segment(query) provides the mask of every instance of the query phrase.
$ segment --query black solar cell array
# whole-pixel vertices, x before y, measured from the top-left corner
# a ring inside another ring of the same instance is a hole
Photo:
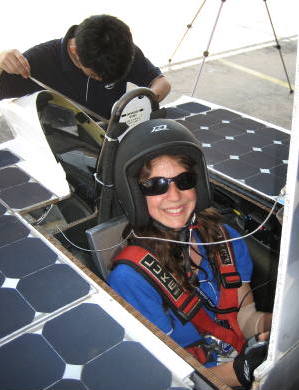
[[[50,200],[54,195],[39,183],[35,182],[34,180],[18,167],[14,165],[20,161],[19,158],[8,150],[0,150],[0,198],[12,209],[20,210],[25,209],[37,204]]]
[[[138,342],[124,340],[124,329],[97,304],[84,302],[77,306],[78,299],[86,299],[91,294],[91,285],[69,265],[61,262],[58,254],[39,238],[35,237],[32,231],[18,218],[9,214],[5,208],[1,206],[0,227],[1,234],[0,253],[0,363],[1,370],[0,381],[0,389],[23,390],[53,389],[141,390],[171,390],[172,373]],[[58,310],[63,313],[55,317]]]
[[[228,110],[220,108],[215,109],[195,102],[189,102],[172,107],[166,108],[166,117],[175,119],[190,129],[201,143],[208,167],[213,169],[213,173],[223,175],[249,187],[253,190],[269,196],[276,196],[285,185],[288,159],[290,136],[282,131],[265,125],[261,122],[246,118]]]
[[[26,333],[6,344],[0,348],[0,364],[2,373],[0,377],[0,388],[6,389],[23,390],[27,389],[70,390],[80,389],[101,390],[165,390],[170,389],[172,377],[171,372],[165,367],[139,343],[124,340],[124,329],[96,304],[84,303],[47,322],[36,333]]]
[[[172,373],[138,342],[124,340],[124,329],[97,304],[87,302],[88,298],[96,292],[85,278],[66,262],[61,259],[58,253],[45,243],[24,220],[13,214],[11,209],[19,209],[39,203],[51,198],[51,194],[37,183],[31,181],[29,176],[15,165],[19,159],[7,150],[0,152],[0,198],[8,207],[0,200],[0,372],[0,389],[11,390],[68,390],[102,390],[171,390]]]
[[[58,255],[44,243],[41,239],[32,237],[29,228],[15,216],[3,214],[0,218],[0,270],[1,274],[0,283],[0,340],[43,317],[87,295],[90,290],[90,285],[70,266],[59,261]]]

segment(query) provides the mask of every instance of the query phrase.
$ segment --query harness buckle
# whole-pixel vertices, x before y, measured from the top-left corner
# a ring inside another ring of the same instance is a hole
[[[183,321],[190,321],[200,309],[202,307],[202,303],[200,298],[197,293],[197,291],[194,291],[181,305],[177,307],[177,312]]]
[[[242,283],[240,275],[238,272],[229,272],[227,273],[221,273],[221,281],[224,288],[237,288],[241,287]]]

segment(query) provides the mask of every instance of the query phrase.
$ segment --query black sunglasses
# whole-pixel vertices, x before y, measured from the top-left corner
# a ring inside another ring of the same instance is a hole
[[[168,190],[170,183],[173,182],[175,183],[178,189],[182,191],[191,189],[195,187],[196,183],[196,174],[189,172],[184,172],[172,178],[158,177],[154,177],[146,180],[139,184],[142,193],[146,196],[151,196],[160,195],[166,193]]]

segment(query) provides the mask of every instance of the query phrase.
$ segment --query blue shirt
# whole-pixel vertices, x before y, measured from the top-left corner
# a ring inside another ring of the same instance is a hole
[[[148,319],[177,342],[180,346],[185,347],[200,340],[201,335],[190,321],[183,325],[180,320],[171,309],[164,310],[162,298],[158,291],[138,272],[128,265],[120,264],[110,274],[108,280],[109,285]],[[219,298],[219,291],[216,280],[209,262],[206,256],[206,247],[199,244],[198,249],[203,257],[200,266],[205,270],[198,273],[198,277],[201,282],[200,287],[206,296],[217,306]],[[237,269],[240,274],[242,282],[250,282],[252,274],[253,264],[245,241],[243,239],[232,242]],[[226,224],[225,226],[231,238],[239,237],[238,232]],[[215,314],[207,310],[208,314],[214,319]],[[200,242],[199,236],[197,241]]]

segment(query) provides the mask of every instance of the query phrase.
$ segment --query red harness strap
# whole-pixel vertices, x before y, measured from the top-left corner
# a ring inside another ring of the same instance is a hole
[[[191,321],[200,333],[214,336],[223,341],[232,345],[239,353],[245,341],[237,321],[237,309],[229,313],[217,314],[216,318],[220,320],[225,320],[229,325],[229,329],[220,325],[210,317],[202,305],[202,299],[196,291],[192,293],[181,288],[173,275],[164,269],[156,258],[147,250],[138,246],[128,246],[121,251],[114,259],[115,263],[123,263],[131,266],[143,275],[160,293],[164,299],[178,316],[183,323]],[[241,284],[240,276],[236,271],[232,249],[229,245],[223,244],[227,249],[222,246],[216,259],[222,283],[220,289],[220,301],[218,305],[219,309],[237,308],[238,304],[238,298],[237,289]],[[203,351],[199,348],[186,348],[192,353],[203,363],[205,362]],[[226,238],[226,234],[225,230],[221,228],[221,236]]]

